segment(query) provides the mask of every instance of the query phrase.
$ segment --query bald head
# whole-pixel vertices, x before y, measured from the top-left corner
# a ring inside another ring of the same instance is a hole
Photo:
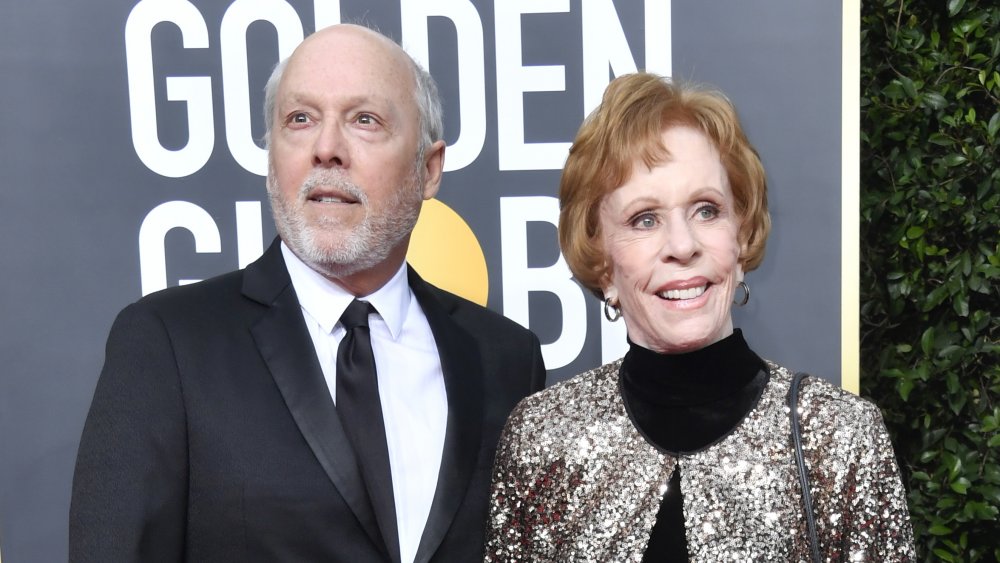
[[[347,53],[355,53],[358,49],[370,53],[382,63],[371,67],[371,72],[387,72],[397,75],[412,93],[419,124],[419,155],[423,155],[431,144],[443,138],[442,109],[437,87],[432,77],[395,42],[378,32],[362,26],[351,24],[338,24],[321,29],[305,39],[290,56],[276,65],[265,87],[264,115],[265,121],[265,145],[269,146],[275,115],[275,103],[288,67],[309,62],[311,69],[332,71],[334,67],[323,65],[324,60],[333,61]]]
[[[440,109],[431,80],[398,45],[372,30],[352,25],[340,25],[321,30],[303,41],[288,59],[276,68],[267,86],[268,164],[267,187],[278,235],[303,262],[355,295],[366,295],[380,287],[396,273],[404,260],[410,237],[423,201],[436,195],[443,170],[445,143],[440,138]]]

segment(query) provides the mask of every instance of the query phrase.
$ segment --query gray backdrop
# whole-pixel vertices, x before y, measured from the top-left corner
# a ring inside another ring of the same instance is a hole
[[[561,153],[610,75],[628,71],[628,63],[719,86],[732,97],[768,171],[773,229],[764,266],[747,276],[754,293],[750,305],[736,312],[736,321],[760,355],[840,381],[841,3],[783,0],[688,2],[612,0],[434,0],[243,0],[220,2],[173,0],[32,1],[0,3],[0,260],[0,550],[6,563],[65,561],[71,476],[79,437],[102,361],[104,339],[117,310],[153,288],[211,276],[243,265],[274,237],[253,139],[262,134],[261,91],[272,64],[303,35],[337,18],[374,24],[389,35],[416,44],[442,88],[448,144],[448,167],[439,198],[467,221],[482,247],[489,271],[489,306],[531,327],[545,344],[551,384],[622,352],[621,322],[603,337],[598,302],[567,280],[557,247],[553,213]],[[152,24],[161,16],[182,22]]]

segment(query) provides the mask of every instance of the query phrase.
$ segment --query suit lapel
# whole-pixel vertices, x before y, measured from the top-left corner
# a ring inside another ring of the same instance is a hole
[[[355,455],[338,417],[302,315],[280,251],[279,243],[276,239],[266,253],[245,270],[243,291],[246,296],[270,307],[250,331],[300,431],[322,467],[374,543],[384,549],[386,544],[380,533]]]
[[[437,485],[430,513],[422,535],[415,561],[421,563],[428,561],[441,543],[466,495],[466,491],[477,463],[482,431],[483,391],[481,359],[478,352],[478,342],[452,319],[449,311],[434,294],[430,286],[419,277],[413,269],[409,267],[409,283],[430,325],[440,356],[448,403],[448,414],[446,434]]]

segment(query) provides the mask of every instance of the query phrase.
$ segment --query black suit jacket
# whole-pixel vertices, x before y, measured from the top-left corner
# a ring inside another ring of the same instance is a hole
[[[82,436],[74,478],[70,515],[70,561],[120,562],[335,561],[342,562],[399,561],[398,539],[382,531],[331,398],[276,240],[263,256],[245,269],[194,285],[169,289],[144,298],[120,312],[108,338],[105,363]],[[408,280],[429,322],[440,353],[449,409],[443,455],[433,505],[415,558],[419,562],[481,561],[491,470],[498,438],[508,413],[521,398],[543,387],[545,374],[537,338],[523,327],[479,306],[427,284],[411,268]]]

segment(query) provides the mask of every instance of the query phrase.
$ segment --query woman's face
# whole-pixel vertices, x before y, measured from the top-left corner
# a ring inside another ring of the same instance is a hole
[[[744,278],[740,264],[739,219],[735,212],[733,195],[717,150],[701,132],[687,127],[672,127],[663,132],[663,142],[670,155],[666,161],[649,170],[640,160],[633,165],[632,177],[604,198],[599,213],[610,277],[605,281],[604,294],[619,303],[630,339],[636,344],[661,353],[677,353],[700,349],[733,333],[731,308],[735,287]]]

